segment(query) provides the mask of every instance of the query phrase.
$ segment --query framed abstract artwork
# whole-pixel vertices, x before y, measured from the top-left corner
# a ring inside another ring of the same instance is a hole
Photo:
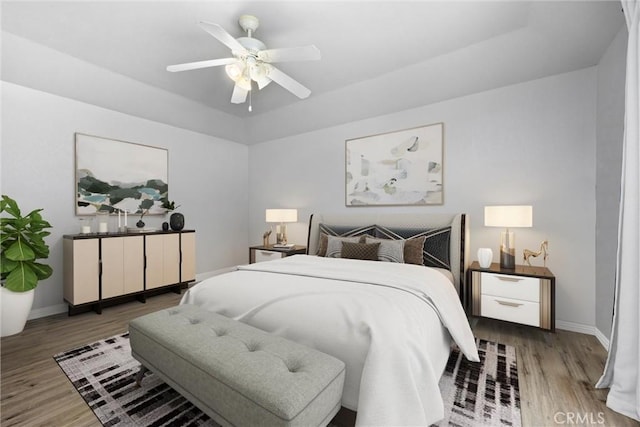
[[[420,127],[346,140],[346,175],[345,206],[435,205],[443,204],[443,159],[444,123],[437,123]]]
[[[110,213],[120,210],[135,214],[163,214],[167,211],[162,206],[163,201],[168,199],[168,150],[160,148],[79,133],[75,133],[75,159],[76,215],[91,215],[100,212]]]

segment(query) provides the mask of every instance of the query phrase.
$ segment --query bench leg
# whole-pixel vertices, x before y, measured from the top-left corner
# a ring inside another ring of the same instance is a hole
[[[144,376],[144,374],[149,370],[143,365],[141,365],[141,367],[139,371],[136,376],[135,380],[136,384],[136,387],[141,387],[141,383]]]

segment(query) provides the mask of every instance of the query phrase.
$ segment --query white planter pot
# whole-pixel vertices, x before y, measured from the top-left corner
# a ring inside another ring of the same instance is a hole
[[[15,292],[7,290],[5,287],[0,287],[1,325],[1,337],[13,335],[21,332],[24,328],[33,303],[35,290],[31,290],[26,292]]]
[[[489,268],[492,262],[493,253],[491,248],[479,248],[477,254],[478,258],[478,262],[481,268]]]

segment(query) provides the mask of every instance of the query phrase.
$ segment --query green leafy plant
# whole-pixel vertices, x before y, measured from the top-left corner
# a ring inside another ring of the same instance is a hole
[[[43,239],[51,233],[45,230],[52,227],[47,221],[43,219],[40,213],[42,209],[33,210],[23,217],[16,201],[3,194],[0,203],[0,214],[5,214],[0,219],[1,240],[0,267],[1,278],[5,281],[4,286],[9,290],[17,292],[24,292],[34,289],[37,285],[38,281],[46,279],[52,275],[52,268],[48,265],[36,261],[40,259],[46,259],[49,255],[49,247]]]
[[[167,211],[172,211],[180,207],[180,205],[176,206],[175,201],[169,201],[167,198],[163,199],[162,208],[163,208]]]

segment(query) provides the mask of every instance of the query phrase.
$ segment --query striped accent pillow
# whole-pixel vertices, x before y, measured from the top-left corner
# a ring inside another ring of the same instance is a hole
[[[423,252],[424,266],[443,268],[451,270],[450,251],[450,247],[451,227],[435,228],[431,229],[417,228],[389,228],[377,225],[376,228],[376,237],[390,239],[410,239],[424,236],[425,238],[422,252]]]
[[[404,263],[404,240],[378,239],[366,236],[365,239],[365,243],[369,244],[372,243],[379,243],[380,247],[378,251],[378,260],[381,261],[401,263]]]
[[[326,257],[335,258],[341,258],[342,246],[343,242],[356,243],[360,243],[361,238],[360,236],[350,237],[344,237],[328,236],[328,242],[327,246]]]
[[[317,256],[327,256],[327,249],[328,241],[327,236],[331,236],[348,237],[369,235],[374,236],[376,232],[375,225],[361,226],[352,226],[332,225],[320,223],[319,225],[320,237],[317,252]]]

